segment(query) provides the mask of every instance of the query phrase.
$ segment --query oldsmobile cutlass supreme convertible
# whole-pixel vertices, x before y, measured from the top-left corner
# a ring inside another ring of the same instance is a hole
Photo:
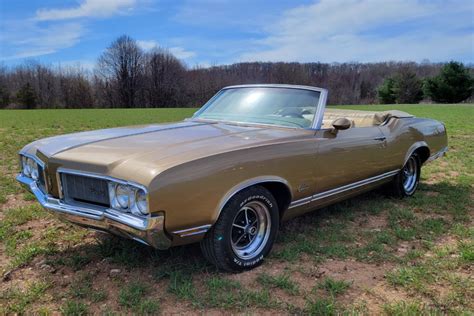
[[[395,196],[412,196],[418,185],[422,164],[444,155],[447,149],[446,126],[434,120],[419,118],[401,111],[373,112],[348,110],[326,109],[327,90],[315,87],[284,85],[246,85],[226,87],[220,91],[189,119],[173,124],[157,124],[90,131],[42,139],[27,145],[20,151],[21,172],[16,179],[32,191],[41,205],[63,219],[81,226],[108,232],[133,239],[159,249],[199,242],[205,257],[222,270],[239,271],[256,267],[271,250],[281,222],[296,216],[351,197],[387,183]]]

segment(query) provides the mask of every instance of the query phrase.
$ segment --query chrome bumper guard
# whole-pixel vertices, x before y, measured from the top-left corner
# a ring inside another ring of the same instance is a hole
[[[60,199],[53,198],[42,192],[34,180],[18,173],[16,180],[18,181],[34,194],[38,201],[44,208],[53,213],[62,219],[84,227],[105,231],[120,236],[138,241],[158,249],[166,249],[170,247],[171,241],[166,235],[164,231],[164,216],[162,215],[148,217],[143,219],[127,214],[110,209],[99,210],[76,205],[65,204]]]

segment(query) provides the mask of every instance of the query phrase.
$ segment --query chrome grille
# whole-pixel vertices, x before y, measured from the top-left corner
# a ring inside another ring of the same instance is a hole
[[[62,175],[62,182],[63,192],[65,200],[73,200],[79,202],[88,203],[108,207],[110,206],[107,181],[103,179],[72,174],[64,173]]]

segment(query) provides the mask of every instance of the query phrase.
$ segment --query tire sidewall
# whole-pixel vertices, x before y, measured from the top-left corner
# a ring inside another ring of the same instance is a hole
[[[270,251],[277,235],[279,224],[279,215],[278,206],[274,198],[268,190],[260,187],[255,187],[238,194],[231,199],[224,209],[223,223],[219,226],[218,239],[223,238],[219,240],[225,244],[223,248],[227,262],[234,270],[246,270],[251,269],[261,264]],[[246,204],[253,201],[257,201],[267,206],[270,214],[270,220],[271,224],[270,233],[265,245],[256,256],[250,259],[243,259],[237,256],[232,248],[231,239],[231,230],[234,219],[238,211]]]

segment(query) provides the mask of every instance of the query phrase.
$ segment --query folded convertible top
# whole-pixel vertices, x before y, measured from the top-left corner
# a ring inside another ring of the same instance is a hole
[[[370,126],[375,126],[380,125],[385,122],[391,117],[400,118],[409,118],[414,116],[408,113],[401,111],[397,110],[381,111],[373,111],[351,110],[326,108],[324,116],[324,121],[333,120],[339,118],[344,117],[353,121],[355,126],[359,127]]]

